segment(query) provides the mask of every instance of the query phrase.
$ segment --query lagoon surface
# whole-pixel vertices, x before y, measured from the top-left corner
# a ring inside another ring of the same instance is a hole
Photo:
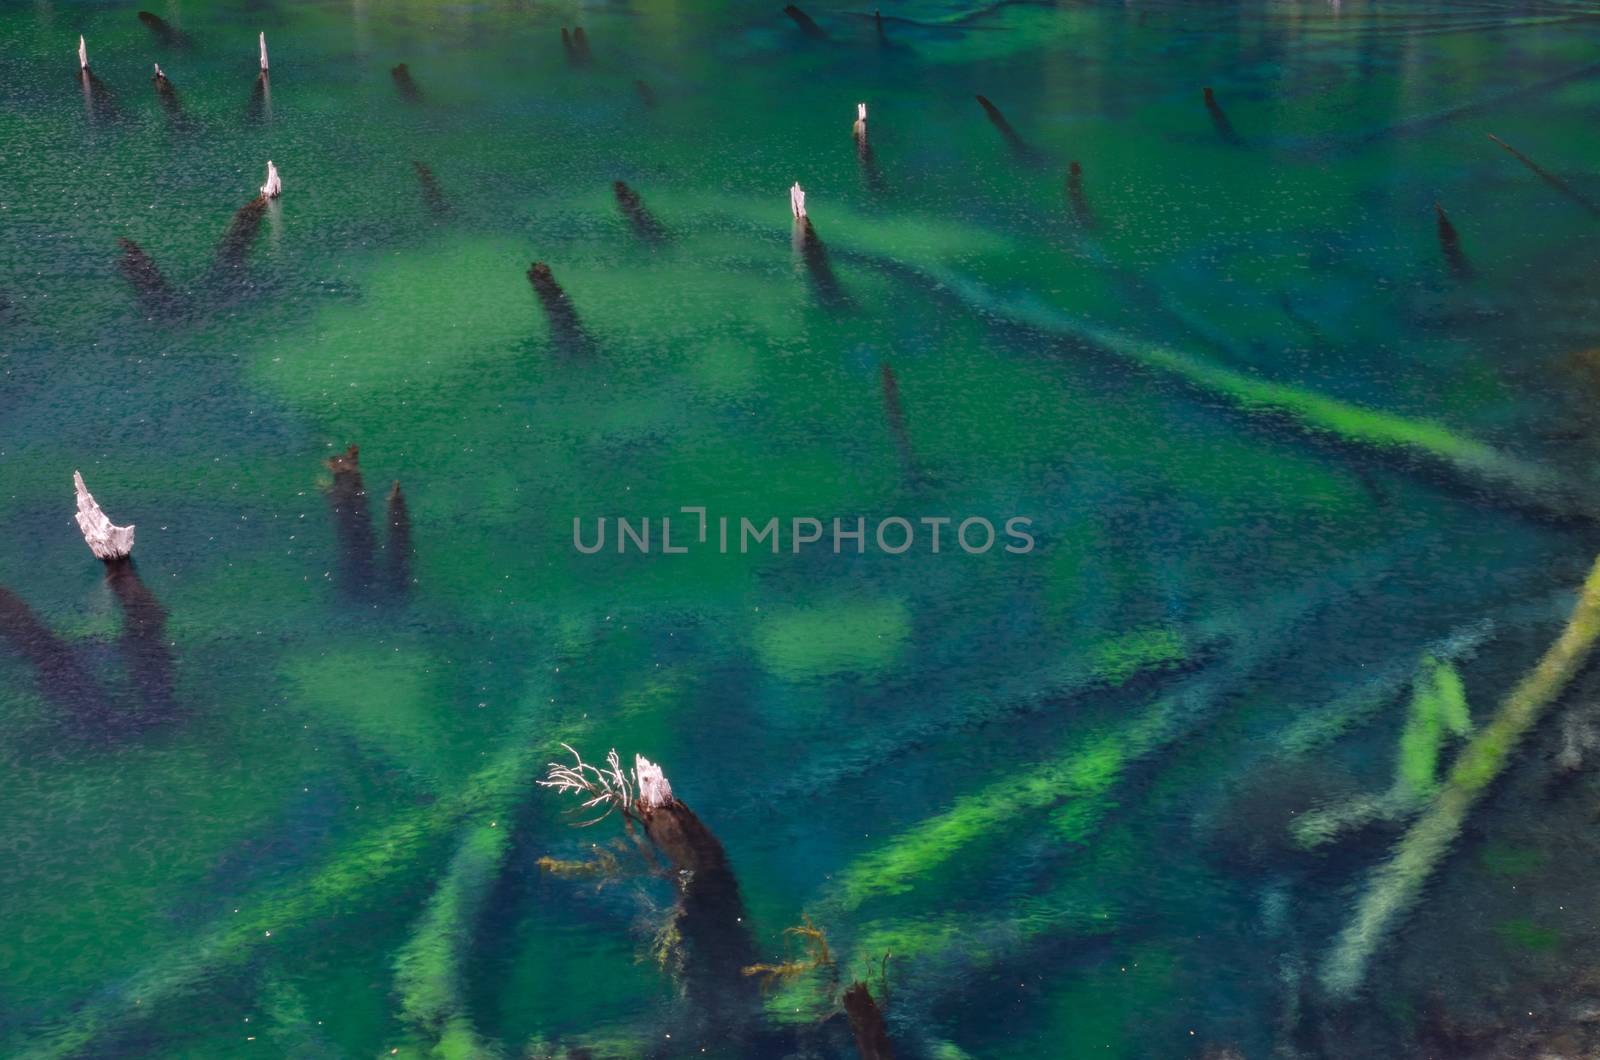
[[[33,1],[0,8],[0,1055],[37,1057],[857,1057],[840,992],[867,983],[900,1058],[1580,1056],[1600,1047],[1598,684],[1583,668],[1600,619],[1581,589],[1599,546],[1600,9],[1586,3],[884,3],[881,18],[842,3],[613,3],[150,0],[154,28],[130,4]],[[738,894],[713,907],[621,816],[573,829],[579,799],[535,785],[566,742],[591,762],[646,755],[724,848]],[[106,569],[72,524],[74,469],[116,522],[137,524],[135,566]],[[1031,550],[956,548],[955,523],[1027,517]],[[866,520],[866,546],[791,545],[793,518]],[[651,550],[580,552],[601,519],[652,520]],[[782,521],[782,548],[714,548],[718,518]],[[919,535],[902,554],[880,548],[872,527],[899,516]],[[273,159],[283,196],[245,211]],[[791,220],[792,183],[806,189],[810,231]],[[867,146],[851,137],[857,102],[869,104]],[[923,519],[952,518],[936,554]]]

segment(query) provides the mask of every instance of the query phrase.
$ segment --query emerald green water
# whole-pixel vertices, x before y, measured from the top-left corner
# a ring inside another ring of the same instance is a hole
[[[1597,941],[1593,681],[1581,675],[1517,752],[1417,898],[1384,930],[1353,994],[1327,988],[1339,932],[1461,748],[1560,633],[1596,549],[1600,61],[1600,9],[1580,3],[886,4],[882,40],[867,10],[809,2],[815,40],[773,4],[151,1],[191,46],[160,42],[127,5],[34,2],[0,8],[0,912],[0,1053],[9,1056],[856,1056],[837,990],[869,975],[901,1057],[1478,1056],[1585,1041]],[[727,849],[760,960],[794,958],[803,917],[825,933],[838,965],[710,1006],[685,968],[652,956],[676,883],[623,848],[615,873],[569,879],[537,862],[582,859],[624,835],[618,821],[572,830],[573,800],[533,785],[560,745],[650,757]],[[1031,517],[1032,552],[831,550],[659,553],[577,552],[572,519],[674,517],[687,505],[731,518]],[[70,521],[75,468],[114,520],[138,526],[134,612]],[[273,158],[285,181],[237,269],[215,269],[219,244]],[[326,459],[358,443],[372,538],[341,528]],[[119,270],[119,237],[137,241],[176,292],[174,312],[154,313]],[[404,587],[379,584],[391,560],[383,497],[401,483],[415,551]],[[1307,845],[1303,819],[1385,797],[1388,817]],[[582,327],[564,341],[524,276],[547,261]],[[828,271],[800,252],[784,200],[800,181]],[[645,239],[617,207],[612,181],[633,187],[665,238]],[[270,92],[252,102],[258,31],[271,49]],[[869,102],[870,163],[850,139],[855,102]],[[593,61],[571,62],[560,29],[585,27]],[[98,84],[86,99],[73,52],[82,32]],[[1459,232],[1460,262],[1440,244],[1434,202]],[[159,60],[182,110],[165,108],[148,77]],[[406,100],[388,70],[404,61],[421,96]],[[1493,133],[1545,169],[1547,182],[1487,138]],[[1003,111],[1015,143],[988,121],[975,93]],[[1070,161],[1082,163],[1082,211],[1065,188]],[[411,162],[430,167],[443,203],[431,202]]]

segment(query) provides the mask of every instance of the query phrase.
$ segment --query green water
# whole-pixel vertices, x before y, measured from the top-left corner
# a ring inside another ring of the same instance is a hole
[[[0,7],[0,898],[0,1052],[7,1056],[855,1056],[837,992],[860,977],[880,996],[901,1057],[1470,1056],[1570,1040],[1594,979],[1595,754],[1587,677],[1555,703],[1347,994],[1327,990],[1323,971],[1370,878],[1466,741],[1558,634],[1595,551],[1600,219],[1600,9],[1581,3],[886,3],[882,37],[866,9],[804,4],[825,37],[810,37],[775,4],[149,0],[188,45],[152,34],[131,5],[35,2]],[[575,800],[533,785],[560,745],[651,757],[727,850],[760,959],[795,958],[803,917],[824,931],[837,965],[709,1006],[688,964],[655,958],[677,883],[624,845],[614,872],[575,879],[540,870],[538,859],[582,860],[625,834],[617,819],[574,831]],[[691,505],[731,519],[867,519],[868,548],[659,552],[660,517],[692,534]],[[1032,551],[879,550],[869,528],[886,517],[1031,518]],[[108,580],[70,521],[75,468],[116,522],[137,524],[137,582]],[[219,243],[274,159],[285,183],[234,267],[218,267]],[[652,553],[575,550],[602,515],[656,526]],[[119,237],[137,242],[173,291],[165,306],[144,302],[119,268]],[[1295,821],[1375,801],[1386,813],[1307,849]],[[394,580],[384,496],[398,480],[410,511],[410,569]],[[325,460],[358,443],[367,512],[352,512]],[[525,274],[548,262],[578,325],[551,323]],[[802,250],[785,199],[798,180],[826,263]],[[611,186],[634,188],[654,224],[630,224]],[[869,103],[869,159],[850,136],[859,100]],[[560,29],[580,24],[593,56],[564,53]],[[267,91],[256,92],[256,33],[273,60]],[[151,61],[171,78],[176,107],[150,84]],[[1433,204],[1449,212],[1459,251],[1441,240]],[[1492,133],[1541,166],[1548,181],[1487,139]],[[404,61],[418,92],[408,100],[389,70]],[[97,82],[75,76],[80,32]],[[1003,111],[1009,140],[972,96]]]

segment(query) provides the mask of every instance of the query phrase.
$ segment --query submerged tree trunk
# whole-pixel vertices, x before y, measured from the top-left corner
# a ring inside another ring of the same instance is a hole
[[[331,458],[325,463],[333,473],[333,483],[328,494],[334,517],[339,556],[339,582],[341,590],[351,597],[362,597],[368,593],[373,583],[373,558],[377,547],[368,506],[367,496],[358,462],[359,448],[353,444],[345,452]]]
[[[845,990],[842,999],[856,1043],[857,1049],[862,1060],[893,1060],[894,1056],[883,1015],[865,983],[858,981]]]

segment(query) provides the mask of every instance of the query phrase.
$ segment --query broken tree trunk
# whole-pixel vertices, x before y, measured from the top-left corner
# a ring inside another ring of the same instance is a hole
[[[411,567],[413,549],[408,507],[399,482],[395,480],[387,497],[386,509],[388,528],[388,536],[386,544],[386,577],[391,591],[402,595],[408,591],[412,582]]]
[[[130,555],[134,542],[134,525],[116,526],[108,519],[87,489],[80,473],[74,471],[74,482],[76,491],[77,511],[75,517],[87,545],[95,556],[103,561],[110,561],[122,559]]]
[[[862,1060],[893,1060],[894,1055],[882,1013],[865,983],[857,981],[844,991],[842,999],[856,1043],[858,1052]]]

